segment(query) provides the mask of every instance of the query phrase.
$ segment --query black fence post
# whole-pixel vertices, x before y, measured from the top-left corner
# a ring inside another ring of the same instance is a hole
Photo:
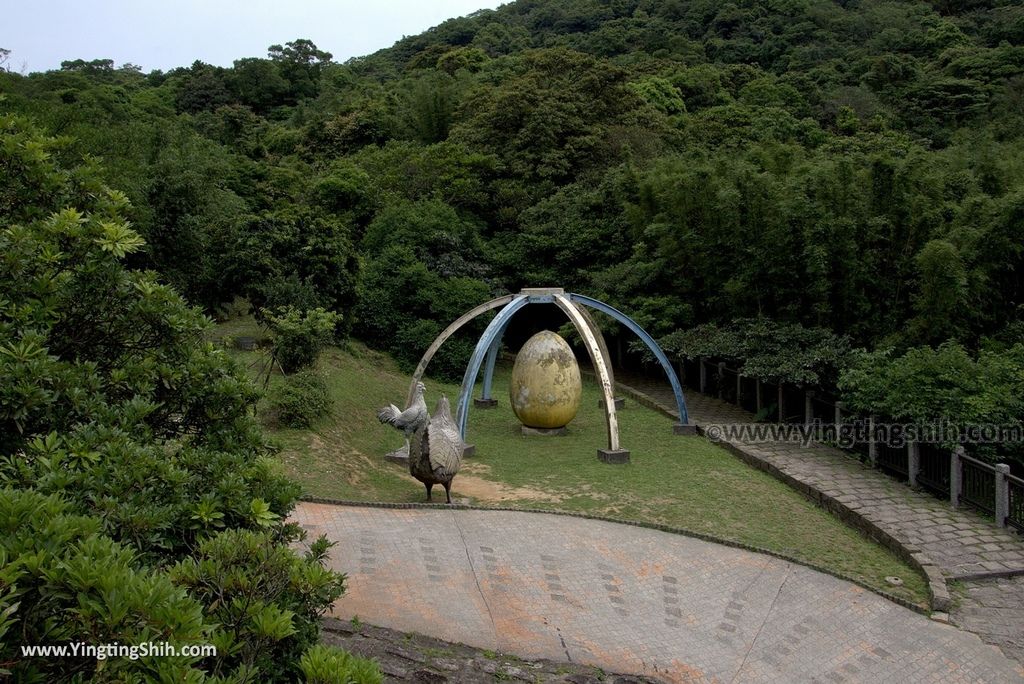
[[[872,468],[877,467],[878,453],[878,448],[876,440],[875,425],[876,418],[873,414],[869,416],[868,423],[868,457]]]
[[[920,469],[920,454],[918,441],[909,441],[907,445],[908,473],[908,484],[913,488],[917,487],[917,480]]]
[[[963,469],[961,458],[964,455],[965,451],[963,446],[957,446],[951,454],[950,465],[950,501],[951,505],[954,509],[959,507],[959,502]]]
[[[1002,528],[1006,527],[1006,519],[1009,515],[1009,484],[1006,476],[1010,474],[1010,465],[1001,463],[995,465],[995,521],[997,527]]]

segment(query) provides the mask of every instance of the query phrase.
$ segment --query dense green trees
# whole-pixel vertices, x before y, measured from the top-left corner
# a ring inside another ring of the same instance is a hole
[[[304,309],[326,307],[345,316],[353,307],[358,265],[347,226],[335,217],[301,207],[290,207],[248,217],[233,236],[233,242],[228,245],[229,254],[221,264],[231,291],[246,295],[255,307],[295,306]]]
[[[288,85],[287,91],[289,99],[294,102],[306,98],[313,97],[318,94],[320,78],[323,67],[331,61],[332,55],[328,52],[321,50],[309,39],[298,39],[283,45],[273,45],[268,48],[268,57],[278,68],[281,77]]]
[[[203,64],[150,75],[99,60],[44,74],[0,74],[7,107],[33,116],[50,131],[75,137],[74,150],[103,156],[109,179],[132,200],[131,220],[148,245],[129,257],[208,309],[241,294],[258,307],[324,308],[342,315],[339,336],[350,332],[411,362],[466,303],[526,285],[559,284],[597,294],[628,311],[655,334],[755,317],[772,329],[825,328],[863,348],[911,349],[954,340],[972,354],[995,340],[1008,345],[1019,339],[1024,175],[1024,14],[1010,3],[946,3],[713,0],[520,0],[455,20],[343,65],[306,39],[270,47],[267,59],[241,59],[228,69]],[[456,342],[436,369],[457,373],[463,349]],[[0,203],[20,190],[0,188]]]
[[[9,53],[0,49],[0,554],[0,636],[18,633],[30,641],[164,639],[215,643],[217,658],[124,661],[112,677],[200,681],[209,674],[231,681],[329,680],[344,668],[375,681],[365,663],[311,646],[319,614],[343,589],[342,578],[324,569],[322,543],[303,558],[286,549],[296,532],[282,523],[298,492],[277,474],[251,412],[256,393],[241,371],[203,340],[208,321],[180,296],[214,314],[222,303],[243,296],[277,333],[278,357],[288,373],[309,365],[321,345],[351,333],[413,365],[436,334],[463,311],[492,296],[530,285],[560,285],[599,296],[628,312],[677,354],[727,357],[758,377],[838,386],[853,407],[904,420],[1021,423],[1024,307],[1024,10],[1011,3],[790,0],[519,0],[398,41],[393,48],[343,64],[306,39],[271,46],[266,59],[242,58],[228,69],[198,62],[163,74],[105,60],[69,60],[60,70],[23,76],[4,69]],[[280,420],[305,423],[329,408],[316,376],[297,372],[273,400]],[[450,341],[432,363],[432,373],[459,377],[479,326]],[[18,662],[18,677],[50,679],[53,663],[15,659],[12,640],[0,638],[0,662]]]
[[[795,324],[778,324],[764,318],[736,319],[726,326],[706,324],[668,335],[662,340],[666,351],[688,359],[712,357],[727,361],[744,376],[772,382],[814,386],[835,385],[839,371],[849,366],[853,355],[848,339],[840,337],[822,328],[810,328]]]
[[[898,355],[889,349],[856,355],[843,371],[838,383],[848,404],[856,410],[878,414],[892,420],[930,426],[946,426],[948,448],[957,444],[957,429],[965,441],[978,442],[970,448],[974,455],[994,460],[1013,459],[1020,463],[1024,462],[1024,445],[1005,436],[1024,429],[1024,344],[1017,343],[1008,348],[986,349],[974,356],[958,343],[946,342],[935,348],[918,346]],[[987,434],[969,432],[980,428],[992,431]]]
[[[172,642],[215,645],[218,654],[204,657],[117,659],[103,675],[115,680],[220,681],[295,681],[301,656],[317,641],[320,616],[344,590],[344,577],[325,568],[326,541],[315,542],[304,557],[289,549],[300,530],[283,522],[298,494],[297,486],[280,476],[251,410],[258,395],[242,370],[204,338],[211,322],[150,272],[128,269],[124,262],[146,246],[124,217],[132,210],[126,196],[103,185],[94,166],[79,164],[65,141],[47,137],[18,117],[0,116],[0,417],[0,632],[18,636],[0,640],[0,660],[16,678],[31,682],[93,677],[106,663],[97,659],[25,658],[19,650],[23,644]]]

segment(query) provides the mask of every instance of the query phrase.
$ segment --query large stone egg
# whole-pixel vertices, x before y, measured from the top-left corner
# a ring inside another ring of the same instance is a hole
[[[515,414],[526,427],[552,429],[564,427],[576,416],[580,404],[582,388],[579,366],[568,343],[556,333],[546,330],[533,335],[523,346],[515,359],[510,384],[510,402]]]

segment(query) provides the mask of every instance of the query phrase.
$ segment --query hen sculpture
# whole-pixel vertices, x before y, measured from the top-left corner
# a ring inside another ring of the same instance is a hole
[[[427,501],[432,501],[432,487],[438,483],[445,488],[447,503],[451,503],[450,489],[452,480],[460,469],[464,445],[459,430],[452,417],[448,399],[444,395],[439,399],[432,417],[428,414],[424,398],[424,385],[418,382],[411,405],[402,412],[392,404],[378,411],[378,420],[404,432],[409,441],[409,470],[411,475],[424,484],[427,492]]]

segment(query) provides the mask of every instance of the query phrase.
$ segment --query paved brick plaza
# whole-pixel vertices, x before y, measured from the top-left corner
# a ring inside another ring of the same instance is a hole
[[[331,565],[349,575],[349,591],[335,606],[335,615],[499,651],[592,664],[619,671],[657,676],[671,682],[696,681],[1024,682],[1024,669],[974,635],[928,619],[850,583],[771,557],[659,531],[571,517],[519,512],[371,508],[302,503],[292,518],[316,536],[321,533],[340,543],[332,550]]]
[[[825,496],[876,526],[909,550],[917,551],[948,580],[956,580],[963,596],[955,596],[950,614],[955,623],[980,635],[986,642],[998,645],[1009,656],[1024,664],[1024,538],[1010,530],[1000,529],[968,508],[953,510],[948,503],[925,492],[918,491],[860,463],[857,459],[835,448],[817,444],[806,447],[789,443],[753,444],[734,444],[750,457]],[[699,425],[752,422],[752,415],[736,406],[692,391],[686,393],[691,420]],[[620,376],[621,380],[666,406],[675,406],[668,383],[635,376]],[[1007,579],[961,579],[967,575],[1019,572],[1023,574]]]

